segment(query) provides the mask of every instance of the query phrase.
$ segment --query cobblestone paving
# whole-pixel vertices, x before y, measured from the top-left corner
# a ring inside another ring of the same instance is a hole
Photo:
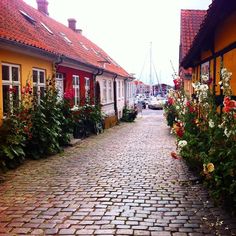
[[[14,171],[9,172],[5,175],[6,181],[0,184],[0,235],[120,235],[183,236],[220,235],[236,235],[236,228],[235,219],[231,218],[220,209],[213,206],[202,186],[196,182],[183,162],[170,158],[170,153],[175,147],[173,138],[169,134],[169,130],[165,124],[161,111],[147,111],[134,123],[120,125],[107,131],[102,135],[86,139],[82,143],[75,147],[67,149],[64,153],[45,160],[35,161],[30,161]]]

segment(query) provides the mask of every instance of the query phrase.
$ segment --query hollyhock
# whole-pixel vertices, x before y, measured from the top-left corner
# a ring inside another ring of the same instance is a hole
[[[227,113],[235,109],[236,107],[236,101],[232,100],[230,100],[230,99],[227,95],[224,99],[224,103],[223,101],[224,107],[224,111]]]

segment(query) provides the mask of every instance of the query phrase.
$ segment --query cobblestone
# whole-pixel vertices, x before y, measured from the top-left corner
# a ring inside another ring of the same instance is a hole
[[[0,236],[5,235],[11,236],[16,235],[142,235],[161,236],[236,235],[236,223],[235,218],[231,218],[221,209],[214,206],[203,186],[189,181],[195,178],[190,172],[183,161],[172,159],[169,153],[175,149],[175,139],[170,135],[161,111],[149,111],[144,112],[134,123],[121,124],[98,136],[94,136],[82,141],[78,145],[68,148],[64,153],[43,160],[33,161],[28,161],[16,170],[10,171],[3,176],[6,181],[0,184]]]

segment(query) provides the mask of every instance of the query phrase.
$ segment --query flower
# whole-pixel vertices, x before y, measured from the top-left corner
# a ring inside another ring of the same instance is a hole
[[[209,126],[210,128],[214,128],[215,125],[213,120],[211,118],[209,121]]]
[[[215,169],[214,164],[212,163],[208,163],[206,167],[207,167],[207,171],[210,173],[214,171]]]
[[[181,88],[182,83],[182,79],[178,76],[176,76],[176,77],[173,81],[175,85],[175,89],[177,90]]]
[[[232,133],[233,132],[229,131],[226,127],[224,131],[225,136],[229,138]]]
[[[212,172],[216,169],[215,168],[213,163],[209,163],[207,164],[203,164],[203,172],[206,176],[210,175],[208,174]]]
[[[178,147],[181,149],[187,145],[187,141],[185,140],[180,140],[178,144]]]
[[[179,157],[176,152],[171,151],[173,152],[171,152],[171,157],[175,159],[179,159]]]
[[[224,107],[224,111],[227,113],[235,109],[236,107],[236,101],[232,100],[230,100],[230,99],[227,95],[224,99],[224,103],[223,101]]]
[[[168,97],[168,105],[173,105],[174,103],[174,99],[172,97]]]

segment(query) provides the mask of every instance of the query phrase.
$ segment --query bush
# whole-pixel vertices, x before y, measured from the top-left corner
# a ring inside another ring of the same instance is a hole
[[[133,122],[136,118],[138,113],[136,109],[130,109],[126,107],[123,109],[123,115],[121,119],[121,121],[128,122]]]
[[[76,107],[72,110],[74,110],[73,114],[74,120],[74,137],[77,138],[83,138],[87,137],[92,134],[97,134],[102,132],[104,127],[103,122],[104,124],[104,117],[105,117],[101,110],[99,106],[91,105],[85,104],[87,105],[85,105],[81,107]]]
[[[202,83],[196,82],[193,86],[196,94],[191,98],[184,93],[183,84],[179,77],[174,81],[177,89],[169,92],[169,97],[168,102],[165,108],[165,115],[167,120],[167,124],[172,127],[172,132],[176,135],[177,141],[177,153],[185,159],[188,164],[204,181],[205,186],[207,187],[217,203],[222,204],[226,206],[230,206],[230,210],[236,214],[236,141],[236,102],[231,98],[232,92],[230,85],[231,73],[224,68],[221,71],[221,78],[220,85],[224,95],[223,104],[221,104],[221,109],[217,109],[216,99],[211,91],[210,82],[213,81],[203,74],[201,79]],[[224,111],[219,113],[219,110]]]

